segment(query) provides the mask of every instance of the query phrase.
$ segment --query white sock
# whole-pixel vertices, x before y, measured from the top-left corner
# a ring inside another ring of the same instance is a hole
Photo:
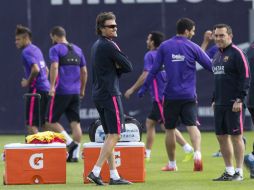
[[[65,130],[60,133],[63,134],[66,140],[66,145],[69,145],[73,140]]]
[[[145,154],[146,158],[150,158],[151,156],[151,149],[146,149],[146,156]]]
[[[193,148],[187,143],[183,146],[182,147],[185,153],[189,153],[193,152]]]
[[[73,154],[73,156],[71,157],[75,158],[79,158],[80,149],[81,145],[82,144],[78,143],[78,147],[74,149]]]
[[[240,175],[243,176],[243,169],[241,168],[235,168],[235,172],[239,172]]]
[[[199,151],[195,151],[194,154],[194,160],[201,160],[202,159],[201,152]]]
[[[95,165],[92,171],[95,176],[98,177],[99,177],[101,171],[101,167],[99,167]]]
[[[120,179],[120,177],[117,170],[116,169],[114,170],[110,170],[110,178],[114,179],[112,180],[116,180]]]
[[[230,175],[234,175],[235,171],[233,166],[229,166],[231,167],[226,167],[226,172]]]
[[[175,168],[176,166],[176,161],[169,161],[168,164],[169,167]]]

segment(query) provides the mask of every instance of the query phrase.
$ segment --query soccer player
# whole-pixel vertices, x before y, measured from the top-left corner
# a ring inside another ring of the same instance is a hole
[[[229,181],[236,180],[238,181],[243,180],[243,172],[244,144],[242,138],[244,115],[244,110],[245,98],[249,87],[250,77],[248,61],[242,51],[232,43],[233,34],[230,26],[225,24],[217,24],[215,30],[214,35],[216,44],[220,50],[215,55],[213,61],[213,70],[215,87],[213,101],[215,124],[215,132],[217,136],[217,139],[220,145],[220,149],[223,157],[226,169],[224,173],[213,181]],[[236,167],[234,170],[233,162],[233,158],[235,158],[236,163]]]
[[[121,129],[124,123],[124,114],[121,99],[121,93],[119,87],[119,79],[121,75],[132,71],[132,64],[123,52],[119,48],[117,44],[112,39],[117,37],[117,31],[116,16],[111,12],[103,12],[98,14],[96,20],[96,32],[99,37],[97,41],[93,44],[91,52],[91,59],[93,80],[92,89],[92,95],[94,103],[97,108],[106,137],[105,141],[101,149],[100,154],[92,170],[87,177],[88,180],[99,185],[104,185],[104,184],[100,176],[101,169],[106,160],[108,161],[110,172],[110,185],[120,185],[131,184],[131,182],[121,178],[119,175],[115,165],[114,148],[120,137]]]
[[[164,113],[166,133],[166,145],[169,161],[167,165],[161,169],[164,171],[176,171],[177,167],[175,157],[176,137],[175,132],[176,124],[180,117],[182,123],[186,125],[194,148],[194,171],[202,171],[203,167],[201,155],[201,135],[199,130],[197,127],[197,111],[196,78],[196,62],[202,65],[207,70],[211,71],[211,60],[198,45],[190,41],[190,40],[195,33],[195,22],[188,18],[182,18],[177,21],[176,27],[177,35],[163,42],[160,46],[157,53],[155,63],[150,71],[144,84],[138,92],[140,97],[144,95],[152,81],[163,65],[164,65],[167,76],[167,84],[164,91]]]
[[[155,136],[155,126],[158,122],[160,124],[162,129],[165,130],[164,124],[163,107],[163,93],[166,83],[166,73],[163,67],[160,72],[159,71],[149,88],[149,91],[152,98],[152,108],[146,120],[146,129],[147,133],[146,144],[146,151],[145,156],[147,161],[149,161],[151,156],[151,151]],[[128,100],[132,94],[138,89],[142,86],[146,78],[154,63],[157,52],[157,49],[164,40],[164,34],[157,31],[153,31],[148,34],[146,42],[149,51],[145,54],[144,59],[144,69],[142,73],[137,80],[124,94]],[[176,140],[182,147],[186,154],[184,161],[187,161],[191,159],[193,155],[193,149],[186,141],[179,130],[176,129]]]
[[[247,99],[247,106],[250,113],[251,114],[252,124],[254,124],[254,42],[252,42],[246,52],[249,63],[251,76],[250,86]],[[254,178],[254,143],[253,145],[253,149],[252,153],[249,154],[244,156],[244,162],[246,166],[250,171],[250,177],[253,178]]]
[[[201,43],[201,48],[205,51],[210,58],[213,59],[214,55],[217,53],[218,49],[218,48],[215,44],[213,45],[209,48],[208,47],[209,44],[214,41],[214,35],[213,37],[214,33],[213,35],[214,29],[213,32],[209,30],[207,30],[204,34],[204,38],[202,44]]]
[[[87,78],[87,74],[86,63],[85,58],[80,48],[74,44],[68,42],[66,38],[66,33],[64,28],[60,26],[54,26],[50,33],[50,36],[54,45],[50,48],[49,52],[49,56],[51,64],[50,69],[50,89],[49,94],[51,98],[48,107],[47,120],[54,131],[62,133],[65,137],[67,141],[67,146],[69,154],[67,161],[70,162],[77,162],[79,157],[80,144],[82,135],[80,124],[80,117],[79,113],[80,109],[80,98],[84,98]],[[60,117],[65,114],[70,124],[71,129],[73,137],[73,139],[71,138],[62,126],[58,124]]]
[[[16,29],[15,38],[15,43],[17,48],[22,50],[22,57],[23,65],[25,73],[25,78],[22,79],[21,84],[22,88],[29,88],[28,92],[34,94],[40,94],[41,98],[35,97],[27,97],[26,108],[26,122],[28,134],[34,134],[38,132],[39,123],[45,127],[45,115],[46,107],[48,99],[49,84],[48,77],[48,69],[45,63],[43,55],[40,49],[36,45],[32,44],[32,33],[29,28],[21,25],[17,25]],[[39,112],[38,101],[40,101],[40,110]],[[41,115],[38,115],[40,111]]]

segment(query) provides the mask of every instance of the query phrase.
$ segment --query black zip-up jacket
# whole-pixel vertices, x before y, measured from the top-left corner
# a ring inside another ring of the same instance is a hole
[[[118,47],[115,42],[105,37],[101,36],[92,46],[91,54],[92,72],[93,77],[92,92],[92,96],[94,100],[107,100],[113,96],[117,96],[121,95],[119,88],[119,79],[122,73],[132,72],[132,64],[125,54],[123,54]]]
[[[215,105],[226,105],[230,106],[238,99],[244,100],[247,94],[249,88],[250,82],[250,74],[248,61],[243,51],[239,49],[236,45],[231,44],[224,49],[220,49],[215,55],[213,61],[213,66],[212,68],[214,75],[215,88],[214,93],[214,99]]]

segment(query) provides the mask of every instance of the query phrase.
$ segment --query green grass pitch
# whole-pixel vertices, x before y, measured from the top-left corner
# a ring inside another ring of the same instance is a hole
[[[146,165],[146,178],[145,183],[138,183],[128,186],[110,186],[100,187],[93,184],[83,184],[82,174],[83,172],[83,161],[76,163],[67,163],[67,183],[59,185],[12,185],[4,186],[1,179],[0,190],[38,190],[42,189],[65,190],[83,190],[87,189],[91,190],[102,189],[109,190],[107,189],[126,190],[124,189],[133,190],[200,190],[248,190],[253,189],[254,179],[249,179],[249,172],[244,168],[244,180],[240,182],[235,181],[231,182],[213,182],[212,179],[221,175],[224,169],[224,166],[222,158],[212,158],[212,153],[218,150],[218,144],[216,139],[214,133],[202,132],[202,152],[204,171],[202,172],[193,172],[193,161],[183,163],[184,154],[180,146],[177,146],[177,158],[178,172],[163,172],[159,169],[166,164],[167,160],[164,143],[164,134],[161,133],[156,135],[156,140],[152,152],[152,159]],[[24,137],[20,135],[14,136],[2,135],[0,138],[0,146],[2,151],[5,144],[24,141]],[[254,138],[254,132],[246,132],[245,136],[247,140],[247,147],[246,154],[251,151]],[[0,164],[0,176],[2,179],[4,168],[4,163],[1,159]],[[88,135],[84,135],[81,143],[88,142]],[[184,137],[189,140],[187,133],[183,133]],[[145,133],[143,136],[143,141],[145,138]]]

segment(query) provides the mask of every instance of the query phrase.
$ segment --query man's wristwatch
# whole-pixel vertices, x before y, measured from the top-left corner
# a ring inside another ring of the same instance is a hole
[[[242,103],[242,100],[238,98],[237,98],[235,102],[238,103]]]

